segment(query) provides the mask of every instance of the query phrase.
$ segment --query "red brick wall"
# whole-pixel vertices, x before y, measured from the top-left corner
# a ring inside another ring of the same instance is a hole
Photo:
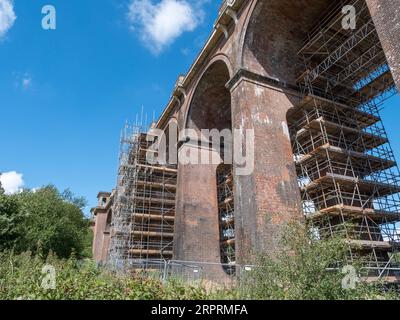
[[[400,91],[400,0],[366,0],[368,5],[381,41],[383,47],[386,55],[387,60],[391,69],[393,77]]]

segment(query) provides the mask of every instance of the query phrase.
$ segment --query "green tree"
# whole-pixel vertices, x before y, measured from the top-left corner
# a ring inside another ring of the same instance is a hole
[[[4,194],[5,192],[4,187],[3,189],[2,185],[0,180],[0,195]],[[1,177],[1,172],[0,175]]]
[[[54,186],[48,186],[35,191],[25,190],[18,194],[12,196],[0,195],[0,235],[4,241],[0,244],[0,249],[13,247],[16,252],[32,251],[33,252],[40,252],[46,255],[51,251],[61,258],[68,258],[73,251],[78,256],[87,256],[90,251],[86,249],[90,245],[89,240],[91,233],[89,220],[86,219],[82,211],[86,203],[82,198],[75,198],[73,194],[68,190],[61,194]]]
[[[19,205],[17,200],[15,196],[9,196],[4,194],[0,192],[0,251],[7,249],[13,248],[21,237],[20,228],[21,223],[23,223],[23,216],[19,210]]]

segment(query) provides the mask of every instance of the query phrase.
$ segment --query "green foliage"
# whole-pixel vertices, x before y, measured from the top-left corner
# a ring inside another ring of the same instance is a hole
[[[2,185],[0,180],[0,195],[4,194],[5,192],[4,187],[3,189]],[[1,177],[1,172],[0,175]]]
[[[345,289],[342,285],[342,281],[346,275],[341,272],[347,258],[348,247],[342,239],[333,239],[321,241],[315,240],[311,233],[303,226],[295,224],[288,227],[284,234],[282,241],[283,250],[276,257],[264,256],[258,258],[252,271],[243,278],[238,293],[240,298],[248,299],[297,300],[332,300],[355,299],[388,299],[400,297],[392,292],[383,293],[381,284],[377,283],[373,285],[361,281],[356,284],[355,289]],[[362,274],[359,262],[352,264],[361,280]]]
[[[88,249],[91,244],[91,232],[89,226],[89,222],[84,216],[82,212],[85,203],[82,198],[74,198],[71,192],[67,190],[63,194],[59,193],[55,187],[50,186],[34,191],[26,190],[16,195],[8,196],[0,193],[0,251],[7,249],[12,248],[18,253],[26,251],[36,252],[39,248],[45,254],[52,251],[58,256],[64,258],[69,257],[73,251],[79,256],[87,256],[91,253]]]
[[[168,281],[164,283],[147,273],[131,275],[119,275],[100,268],[90,259],[80,259],[72,253],[68,259],[57,258],[56,254],[52,252],[52,248],[59,248],[59,242],[52,239],[65,239],[69,241],[68,236],[79,234],[74,227],[64,235],[58,235],[59,226],[54,219],[55,229],[50,228],[51,221],[44,222],[47,229],[44,236],[39,236],[32,232],[31,238],[42,243],[42,248],[34,247],[34,252],[15,253],[12,249],[0,252],[0,299],[101,300],[139,300],[170,299],[189,300],[220,299],[267,299],[279,300],[283,299],[304,300],[381,299],[400,299],[399,293],[383,291],[380,283],[372,285],[365,282],[359,282],[354,289],[344,289],[341,284],[345,275],[341,273],[341,266],[345,265],[348,247],[342,239],[334,239],[323,241],[316,241],[310,233],[302,225],[293,225],[288,228],[282,240],[283,249],[276,257],[263,256],[258,258],[252,271],[242,275],[236,286],[229,289],[212,287],[209,282],[194,284],[170,277]],[[16,211],[26,213],[29,207],[30,216],[35,212],[40,218],[49,219],[54,215],[59,220],[59,215],[47,208],[53,204],[60,206],[62,213],[71,210],[70,215],[78,215],[77,206],[70,201],[65,201],[54,189],[50,188],[38,193],[38,198],[28,193],[0,200],[3,215]],[[55,268],[55,289],[43,289],[42,282],[47,274],[42,270],[46,264]],[[31,229],[40,228],[39,221],[28,222]],[[61,248],[60,253],[70,254]],[[48,213],[41,216],[41,210]],[[358,266],[353,264],[360,274]],[[28,207],[21,211],[23,205]]]
[[[23,220],[23,216],[19,209],[19,204],[15,196],[8,196],[3,193],[0,193],[0,250],[8,249],[13,247],[18,241],[21,235],[20,225]]]
[[[181,283],[177,281],[172,281],[164,285],[160,281],[148,278],[116,275],[100,269],[89,259],[79,261],[73,257],[67,260],[59,259],[51,254],[44,260],[40,255],[33,255],[28,252],[16,256],[11,252],[5,252],[0,255],[0,300],[28,299],[41,300],[45,299],[56,300],[143,300],[166,299],[206,299],[207,295],[204,289]],[[41,270],[46,264],[55,267],[56,281],[55,289],[44,289],[41,284],[45,275]]]
[[[345,290],[341,288],[342,274],[326,272],[325,267],[340,256],[333,252],[336,245],[329,248],[325,245],[317,247],[328,250],[329,254],[317,253],[317,248],[313,248],[309,251],[301,247],[301,253],[294,252],[284,254],[285,258],[280,257],[273,261],[264,257],[260,260],[261,264],[237,288],[225,289],[207,289],[201,284],[194,285],[175,279],[170,279],[166,284],[156,278],[140,275],[121,275],[110,272],[96,266],[94,262],[89,259],[79,260],[73,256],[68,259],[60,259],[51,253],[46,257],[28,252],[17,255],[10,251],[0,253],[0,300],[30,299],[35,300],[186,300],[235,299],[363,299],[396,299],[400,297],[392,292],[383,292],[376,286],[360,284],[353,290]],[[53,266],[55,271],[55,289],[50,289],[43,288],[42,283],[46,275],[43,270],[43,266]],[[316,256],[322,256],[320,264]],[[318,266],[312,266],[315,262]]]
[[[283,239],[283,250],[274,258],[264,256],[258,259],[255,268],[240,279],[236,287],[228,289],[209,288],[209,282],[207,291],[203,284],[192,285],[171,277],[166,284],[147,274],[126,275],[122,276],[97,267],[90,259],[79,260],[73,255],[68,259],[59,259],[51,252],[47,255],[29,253],[15,254],[11,251],[0,252],[0,299],[8,299],[107,300],[133,299],[140,300],[167,299],[195,300],[210,299],[282,299],[307,300],[376,299],[400,299],[399,295],[389,291],[382,291],[380,284],[373,285],[361,282],[353,289],[343,289],[342,284],[344,274],[336,270],[347,258],[347,246],[340,238],[324,241],[315,241],[304,227],[296,225],[289,228]],[[41,272],[46,264],[55,267],[56,281],[55,289],[46,289],[41,286],[45,274]]]

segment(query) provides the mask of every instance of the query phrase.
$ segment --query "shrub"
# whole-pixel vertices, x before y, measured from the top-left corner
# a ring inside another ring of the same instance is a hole
[[[172,281],[164,285],[161,281],[147,278],[118,275],[99,268],[90,259],[78,260],[73,257],[66,259],[59,259],[51,253],[45,260],[39,255],[34,255],[28,252],[16,255],[11,251],[0,253],[0,300],[26,299],[33,300],[124,300],[186,299],[204,299],[208,296],[203,288],[192,286],[176,281]],[[56,274],[56,285],[54,290],[43,288],[41,284],[46,274],[42,273],[44,265],[49,265],[55,268]]]
[[[211,289],[202,284],[194,285],[172,277],[165,284],[156,277],[151,277],[145,274],[123,275],[113,273],[99,267],[90,259],[79,260],[73,255],[67,259],[59,259],[54,253],[44,254],[27,252],[19,254],[9,250],[0,254],[0,300],[8,299],[93,300],[148,300],[161,299],[176,300],[231,299],[263,299],[324,300],[351,299],[400,299],[399,294],[392,291],[383,291],[380,283],[372,285],[364,282],[358,283],[355,289],[343,289],[342,284],[343,275],[340,267],[345,264],[348,247],[342,239],[316,241],[301,224],[289,227],[282,240],[283,250],[274,257],[265,255],[258,258],[252,271],[241,277],[236,287],[228,289]],[[41,284],[46,275],[42,272],[45,265],[53,266],[56,273],[56,285],[54,289],[44,289]],[[358,264],[354,266],[359,273],[360,271]]]
[[[400,296],[390,291],[383,292],[381,283],[369,284],[362,280],[356,284],[355,289],[347,289],[342,287],[342,281],[345,276],[341,271],[346,262],[348,254],[348,247],[343,239],[335,238],[324,240],[316,240],[307,228],[300,224],[291,224],[285,231],[282,240],[282,251],[278,253],[276,257],[261,255],[255,262],[256,267],[241,280],[239,296],[245,299],[267,299],[280,300],[284,299],[297,300],[326,300],[359,299],[385,299],[400,298]],[[363,275],[361,267],[362,261],[355,261],[352,265],[360,279]]]

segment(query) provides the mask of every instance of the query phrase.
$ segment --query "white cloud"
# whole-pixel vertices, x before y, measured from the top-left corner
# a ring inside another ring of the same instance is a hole
[[[16,19],[16,17],[13,6],[13,0],[0,0],[0,39],[3,38],[8,31],[13,25]]]
[[[205,13],[201,8],[201,4],[205,1],[191,1],[190,3],[185,0],[162,0],[157,3],[153,3],[153,0],[133,0],[130,4],[128,17],[131,24],[131,29],[139,35],[144,43],[153,53],[158,54],[167,46],[171,44],[175,40],[185,32],[192,31],[200,24]]]
[[[13,171],[10,172],[2,173],[0,176],[0,180],[1,184],[4,189],[6,194],[13,194],[17,193],[21,191],[23,186],[24,186],[23,175]]]

